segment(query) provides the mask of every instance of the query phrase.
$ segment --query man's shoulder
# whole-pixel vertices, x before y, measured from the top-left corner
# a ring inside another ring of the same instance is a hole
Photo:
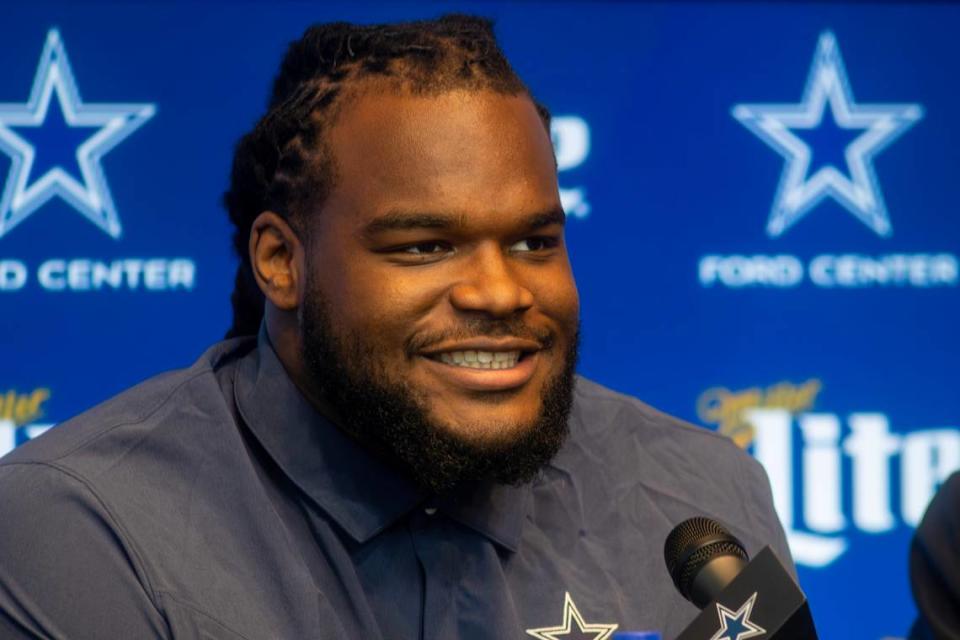
[[[608,441],[604,434],[637,441],[656,450],[664,449],[663,453],[674,452],[672,447],[683,446],[682,454],[685,458],[700,453],[715,455],[718,450],[741,461],[749,457],[727,437],[714,431],[690,423],[655,408],[637,398],[608,388],[578,375],[575,394],[573,416],[579,423],[583,435],[592,440],[598,437],[600,442]]]
[[[98,602],[109,602],[110,612],[104,627],[116,627],[118,637],[167,637],[172,619],[194,625],[216,625],[216,638],[228,634],[202,596],[207,593],[218,552],[232,559],[243,556],[238,550],[250,528],[262,525],[252,513],[265,513],[255,494],[257,477],[247,462],[245,442],[234,418],[233,370],[256,342],[228,341],[213,346],[189,368],[158,375],[57,426],[0,459],[0,538],[10,543],[0,545],[0,611],[29,611],[22,618],[66,625],[62,633],[34,633],[38,636],[76,637],[80,631],[93,628],[82,612],[97,611]],[[78,575],[88,576],[82,593],[62,586]],[[39,619],[31,611],[43,611]]]
[[[707,511],[720,511],[727,505],[750,503],[769,492],[766,474],[758,462],[729,438],[706,428],[693,425],[656,409],[636,398],[607,388],[580,376],[577,382],[572,418],[571,446],[563,453],[568,457],[559,460],[561,465],[602,464],[609,476],[619,478],[621,482],[645,493],[656,503],[670,502]]]
[[[251,349],[251,340],[231,340],[214,344],[188,368],[161,373],[142,382],[56,426],[37,438],[24,444],[0,460],[0,466],[31,464],[53,465],[97,474],[97,466],[107,466],[154,439],[175,441],[169,432],[180,429],[197,427],[223,419],[226,404],[218,372]]]

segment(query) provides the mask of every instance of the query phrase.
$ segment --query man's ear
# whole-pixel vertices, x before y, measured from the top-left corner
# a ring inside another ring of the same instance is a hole
[[[252,224],[249,245],[249,252],[252,269],[258,285],[264,295],[276,308],[288,311],[298,309],[304,284],[304,252],[302,242],[287,221],[273,211],[266,211],[259,214]]]

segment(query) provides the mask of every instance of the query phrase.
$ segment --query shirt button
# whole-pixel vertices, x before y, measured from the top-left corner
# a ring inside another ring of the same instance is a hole
[[[432,516],[433,515],[437,512],[437,508],[433,507],[427,507],[423,510],[428,516]]]

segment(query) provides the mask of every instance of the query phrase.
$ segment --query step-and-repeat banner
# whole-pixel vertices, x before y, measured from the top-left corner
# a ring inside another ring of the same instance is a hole
[[[907,578],[907,549],[912,532],[941,481],[960,464],[960,402],[958,281],[960,132],[960,7],[945,3],[815,4],[793,3],[530,3],[457,4],[455,9],[493,16],[505,49],[536,95],[556,113],[553,130],[572,256],[584,307],[582,373],[689,420],[729,434],[763,463],[823,638],[850,640],[904,635],[914,615]],[[7,3],[0,19],[0,316],[4,362],[0,380],[0,453],[158,371],[186,365],[227,329],[234,268],[227,217],[219,205],[235,141],[260,115],[283,50],[313,21],[385,21],[437,15],[455,5],[427,3],[372,5],[250,3]]]

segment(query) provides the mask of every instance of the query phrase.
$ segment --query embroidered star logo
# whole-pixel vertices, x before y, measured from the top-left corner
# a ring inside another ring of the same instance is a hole
[[[736,612],[718,603],[716,605],[721,627],[709,640],[744,640],[766,634],[766,630],[753,622],[749,619],[757,597],[756,591]]]
[[[586,623],[569,593],[565,592],[563,619],[563,624],[559,626],[530,629],[526,630],[527,634],[541,640],[600,640],[608,640],[614,631],[618,628],[618,624]]]
[[[11,157],[11,165],[0,201],[0,238],[54,197],[61,197],[80,213],[113,238],[121,236],[121,226],[100,161],[103,156],[157,113],[154,104],[85,104],[81,100],[60,34],[55,28],[48,32],[28,101],[24,104],[0,104],[0,149]],[[37,148],[12,128],[43,128],[56,109],[49,109],[55,95],[65,125],[71,128],[89,128],[96,131],[77,147],[75,155],[81,174],[79,179],[58,164],[31,181],[31,174],[37,155]]]
[[[832,33],[826,32],[820,36],[802,100],[799,104],[740,104],[733,107],[732,115],[766,143],[787,159],[767,225],[768,236],[778,237],[827,197],[832,198],[880,236],[888,236],[892,229],[872,161],[873,157],[923,117],[923,107],[917,104],[876,104],[860,105],[855,103],[836,39]],[[832,120],[839,129],[861,131],[844,149],[845,172],[829,163],[811,172],[814,154],[810,146],[794,132],[800,130],[813,131],[821,128],[828,105]]]

